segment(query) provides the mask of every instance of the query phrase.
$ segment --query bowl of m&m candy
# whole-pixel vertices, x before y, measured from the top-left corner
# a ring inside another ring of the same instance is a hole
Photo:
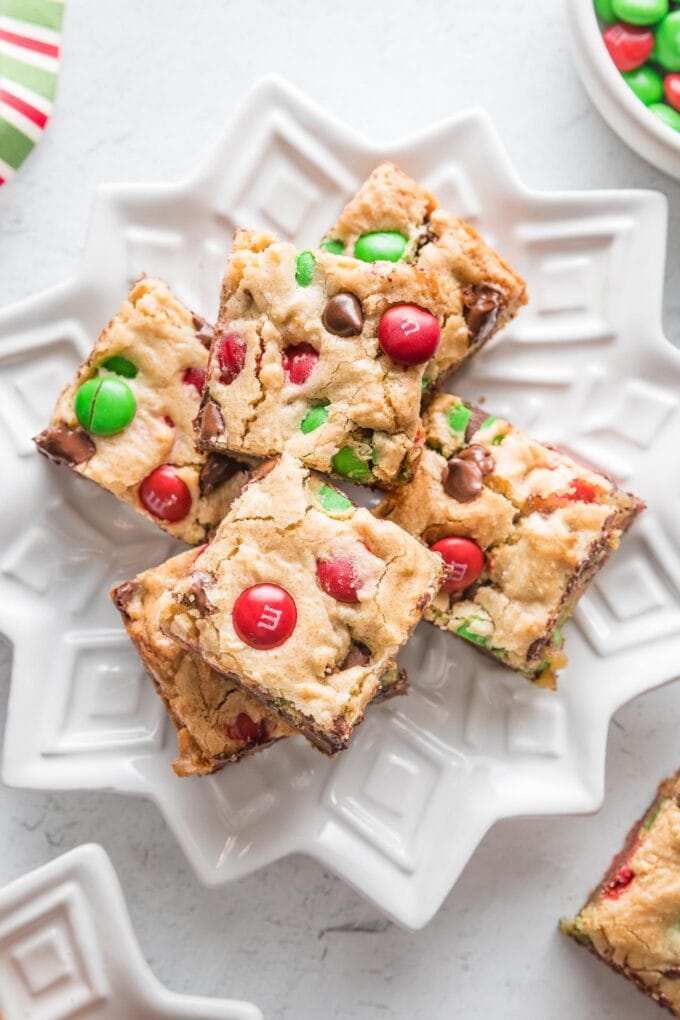
[[[616,133],[641,156],[670,175],[680,179],[680,0],[570,0],[569,9],[574,41],[574,55],[578,71],[593,102]]]

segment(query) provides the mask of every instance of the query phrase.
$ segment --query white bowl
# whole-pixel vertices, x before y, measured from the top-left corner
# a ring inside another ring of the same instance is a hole
[[[572,36],[574,60],[581,79],[592,101],[609,125],[623,141],[643,158],[674,178],[680,179],[680,134],[663,124],[638,98],[629,87],[611,59],[604,43],[592,0],[568,0],[567,6]]]

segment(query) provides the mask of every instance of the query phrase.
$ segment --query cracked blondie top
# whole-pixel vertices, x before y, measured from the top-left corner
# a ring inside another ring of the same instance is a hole
[[[261,747],[266,746],[292,732],[279,718],[269,713],[261,702],[164,634],[158,623],[159,601],[192,567],[198,553],[192,548],[114,588],[110,594],[122,616],[125,627],[139,654],[145,669],[152,679],[178,732],[178,756],[172,765],[178,776],[210,774]]]
[[[680,1017],[680,772],[661,782],[655,801],[641,821],[637,822],[629,832],[622,850],[614,859],[604,878],[576,917],[562,920],[560,928],[613,968],[631,980],[644,992],[675,1015]]]
[[[207,450],[270,457],[286,451],[310,467],[363,484],[391,487],[409,478],[421,447],[419,412],[423,366],[439,342],[442,321],[456,296],[449,279],[404,264],[368,263],[322,251],[298,253],[292,244],[278,242],[271,234],[237,231],[224,279],[219,320],[211,350],[206,389],[197,424],[200,445]]]
[[[201,543],[223,516],[246,478],[241,466],[228,457],[198,451],[192,424],[198,410],[213,332],[211,327],[181,304],[163,282],[144,278],[134,285],[122,307],[101,334],[73,381],[62,391],[48,428],[33,439],[39,450],[55,463],[66,465],[79,474],[94,481],[136,509],[171,534],[191,544]]]
[[[121,615],[126,629],[178,732],[178,754],[173,764],[174,772],[181,777],[210,774],[295,732],[276,715],[268,711],[260,700],[247,692],[228,677],[214,670],[197,655],[188,651],[161,631],[158,619],[159,601],[162,595],[173,588],[192,567],[197,555],[196,550],[188,550],[114,588],[110,594]],[[407,693],[406,674],[391,663],[382,677],[377,699]]]
[[[159,619],[164,632],[258,698],[285,722],[303,732],[320,750],[331,754],[343,749],[366,707],[380,689],[380,681],[438,589],[445,569],[441,559],[395,525],[378,520],[286,453],[279,460],[267,463],[234,503],[209,545],[200,553],[185,576],[160,601]]]
[[[351,255],[369,261],[408,262],[420,268],[437,271],[447,283],[450,301],[444,316],[440,344],[425,371],[424,388],[443,380],[514,317],[527,298],[524,282],[472,227],[457,216],[440,208],[434,197],[391,162],[379,165],[347,206],[321,243],[326,251]]]
[[[443,556],[452,572],[426,613],[426,619],[476,645],[541,686],[554,688],[557,670],[568,662],[563,650],[562,626],[582,593],[644,505],[638,498],[619,489],[610,479],[579,464],[565,454],[534,441],[505,421],[450,394],[436,395],[423,419],[426,446],[414,477],[408,485],[386,497],[374,513],[408,530]]]

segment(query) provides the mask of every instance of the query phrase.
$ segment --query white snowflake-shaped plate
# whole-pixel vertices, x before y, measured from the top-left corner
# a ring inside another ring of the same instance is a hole
[[[4,476],[12,479],[12,495],[0,508],[0,627],[14,644],[13,676],[2,774],[9,785],[43,788],[100,788],[147,796],[157,803],[203,882],[226,883],[295,851],[315,856],[399,923],[416,929],[431,919],[484,834],[496,819],[517,815],[591,811],[602,801],[607,727],[612,713],[628,699],[674,677],[680,660],[680,355],[663,336],[660,320],[666,221],[664,198],[644,191],[534,194],[519,183],[485,113],[470,111],[396,144],[370,144],[278,79],[267,79],[256,88],[205,165],[186,183],[103,187],[98,193],[81,271],[75,280],[0,313],[0,454]],[[36,456],[29,438],[46,424],[58,391],[120,301],[129,282],[143,271],[166,278],[195,309],[214,316],[222,270],[235,226],[267,227],[305,247],[320,237],[377,161],[392,158],[478,228],[527,279],[532,303],[456,380],[455,388],[546,440],[564,445],[643,496],[650,506],[583,599],[566,635],[570,661],[557,693],[541,691],[429,625],[422,624],[403,657],[412,681],[412,693],[370,713],[345,754],[330,762],[300,739],[288,740],[208,779],[178,780],[170,769],[175,737],[109,602],[108,586],[165,557],[172,542],[108,495]]]
[[[249,1003],[181,995],[167,991],[152,974],[139,948],[115,871],[106,853],[97,844],[79,847],[0,889],[0,1016],[7,1020],[156,1020],[262,1020],[261,1011]]]

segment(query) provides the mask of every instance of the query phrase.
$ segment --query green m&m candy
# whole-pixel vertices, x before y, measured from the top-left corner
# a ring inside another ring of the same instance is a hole
[[[328,418],[328,411],[326,405],[319,405],[310,408],[300,423],[300,429],[303,434],[308,434],[314,431],[325,423]]]
[[[325,511],[330,514],[337,513],[343,513],[352,508],[352,503],[345,495],[333,487],[323,483],[318,491],[317,496],[320,504]]]
[[[383,261],[397,262],[403,255],[408,243],[408,237],[397,231],[388,230],[367,233],[360,236],[355,244],[354,255],[357,259],[367,262]]]
[[[651,65],[644,65],[634,70],[622,73],[622,76],[631,89],[642,102],[646,105],[659,102],[663,97],[663,81],[661,76]]]
[[[655,29],[655,43],[652,57],[668,71],[680,71],[680,10],[676,10],[666,15],[666,16]]]
[[[373,475],[367,462],[359,457],[353,448],[349,446],[344,446],[334,456],[332,460],[333,470],[339,475],[361,484],[369,483],[374,480]]]
[[[652,25],[659,21],[669,12],[669,0],[612,0],[611,6],[616,17],[629,24],[638,25]]]
[[[295,275],[297,284],[304,287],[309,285],[312,279],[316,263],[315,257],[311,251],[306,250],[298,254],[296,261],[296,271]]]
[[[618,19],[613,9],[613,0],[595,0],[595,9],[599,17],[603,20],[609,23],[613,23]]]
[[[680,113],[665,103],[653,103],[647,108],[652,112],[665,124],[676,131],[680,132]]]
[[[138,373],[138,368],[131,360],[121,355],[114,355],[102,362],[102,367],[115,374],[128,378],[135,378]]]
[[[341,240],[329,238],[322,241],[320,247],[327,252],[336,255],[344,254],[345,246]]]
[[[96,435],[111,436],[125,429],[133,419],[136,411],[136,399],[128,384],[121,379],[106,377],[104,378],[92,378],[79,387],[75,395],[74,408],[79,422],[84,429]]]

